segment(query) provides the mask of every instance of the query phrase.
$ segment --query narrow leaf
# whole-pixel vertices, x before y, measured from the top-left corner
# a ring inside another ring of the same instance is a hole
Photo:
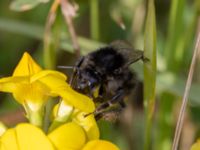
[[[185,6],[185,1],[187,0],[172,0],[171,3],[170,13],[168,29],[168,33],[166,41],[165,52],[165,56],[167,60],[167,67],[173,71],[179,71],[176,69],[180,69],[179,64],[183,56],[184,48],[183,49],[184,45],[183,39],[185,32],[182,32],[186,29],[184,29],[183,14]]]
[[[145,28],[144,47],[144,56],[149,59],[144,65],[144,102],[146,114],[146,118],[145,141],[145,145],[144,149],[146,150],[150,149],[151,130],[152,126],[153,117],[155,101],[155,96],[156,76],[156,26],[155,11],[154,0],[149,0],[148,3],[148,8],[146,22]]]

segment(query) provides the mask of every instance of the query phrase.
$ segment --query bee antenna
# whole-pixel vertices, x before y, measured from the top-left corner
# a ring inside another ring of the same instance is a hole
[[[57,66],[57,68],[64,69],[73,69],[78,67],[75,66]]]

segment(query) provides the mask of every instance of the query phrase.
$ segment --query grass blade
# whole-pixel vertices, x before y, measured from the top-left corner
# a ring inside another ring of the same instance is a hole
[[[144,149],[146,150],[150,149],[151,129],[152,129],[153,117],[155,101],[155,96],[156,76],[156,24],[155,11],[154,0],[149,0],[148,3],[148,8],[146,22],[145,28],[144,47],[144,56],[150,60],[144,64],[144,103],[146,116],[145,135],[145,142]]]
[[[183,46],[184,42],[183,41],[184,33],[185,35],[184,29],[184,25],[183,14],[185,6],[185,0],[175,0],[171,1],[170,15],[168,29],[168,33],[167,37],[166,42],[165,56],[167,61],[167,68],[173,71],[177,71],[179,68],[178,64],[179,65],[181,58],[178,57],[182,57],[184,51]],[[175,50],[177,51],[174,51]]]
[[[95,40],[99,40],[99,7],[98,3],[99,4],[98,0],[90,0],[90,18],[91,32],[90,30],[91,34],[91,38]]]
[[[44,27],[40,26],[42,25],[37,25],[26,22],[24,22],[17,20],[0,18],[0,30],[16,34],[23,35],[27,37],[34,38],[34,39],[43,40],[44,31]],[[78,43],[80,43],[80,46],[82,50],[81,52],[82,54],[86,54],[91,51],[101,46],[105,45],[104,43],[100,43],[100,42],[83,37],[79,36],[78,39]],[[73,53],[73,47],[70,41],[69,36],[68,34],[64,33],[62,33],[61,36],[60,48],[66,51]]]
[[[43,35],[44,31],[43,27],[39,26],[41,25],[32,24],[30,23],[17,20],[2,18],[0,18],[0,30],[7,31],[13,33],[24,35],[29,37],[34,38],[41,40],[43,39]]]

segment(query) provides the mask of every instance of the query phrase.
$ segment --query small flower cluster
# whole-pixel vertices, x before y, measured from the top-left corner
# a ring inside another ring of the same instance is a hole
[[[0,122],[0,150],[75,150],[119,150],[119,148],[110,142],[99,139],[99,130],[97,124],[93,115],[84,116],[89,113],[94,112],[95,106],[92,100],[86,96],[74,91],[66,82],[67,78],[65,75],[57,71],[49,70],[44,70],[33,60],[29,54],[25,52],[17,67],[16,67],[12,76],[3,78],[0,79],[0,91],[12,93],[13,97],[24,107],[29,123],[21,123],[12,128],[8,129]],[[60,102],[54,107],[52,120],[47,132],[43,131],[44,121],[45,107],[49,99],[54,97],[60,97]]]

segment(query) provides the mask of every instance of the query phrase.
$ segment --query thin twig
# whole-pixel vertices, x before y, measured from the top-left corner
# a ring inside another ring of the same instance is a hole
[[[184,95],[182,101],[182,105],[180,110],[178,119],[176,128],[175,133],[172,149],[173,150],[177,150],[180,137],[181,131],[183,126],[183,122],[185,113],[186,105],[187,107],[188,97],[192,81],[195,65],[196,63],[199,50],[200,34],[200,32],[198,32],[197,40],[196,43],[193,55],[192,60],[190,67],[190,68],[187,81],[186,84]]]
[[[64,15],[65,21],[68,26],[68,28],[71,38],[73,46],[74,49],[77,57],[81,56],[80,55],[80,47],[78,42],[76,33],[73,22],[73,18],[76,14],[76,8],[67,0],[61,0],[61,6],[62,14]]]
[[[60,0],[54,0],[54,1],[50,9],[47,19],[45,27],[45,33],[49,34],[47,33],[49,33],[52,26],[55,20],[56,16],[56,11],[60,3]]]

